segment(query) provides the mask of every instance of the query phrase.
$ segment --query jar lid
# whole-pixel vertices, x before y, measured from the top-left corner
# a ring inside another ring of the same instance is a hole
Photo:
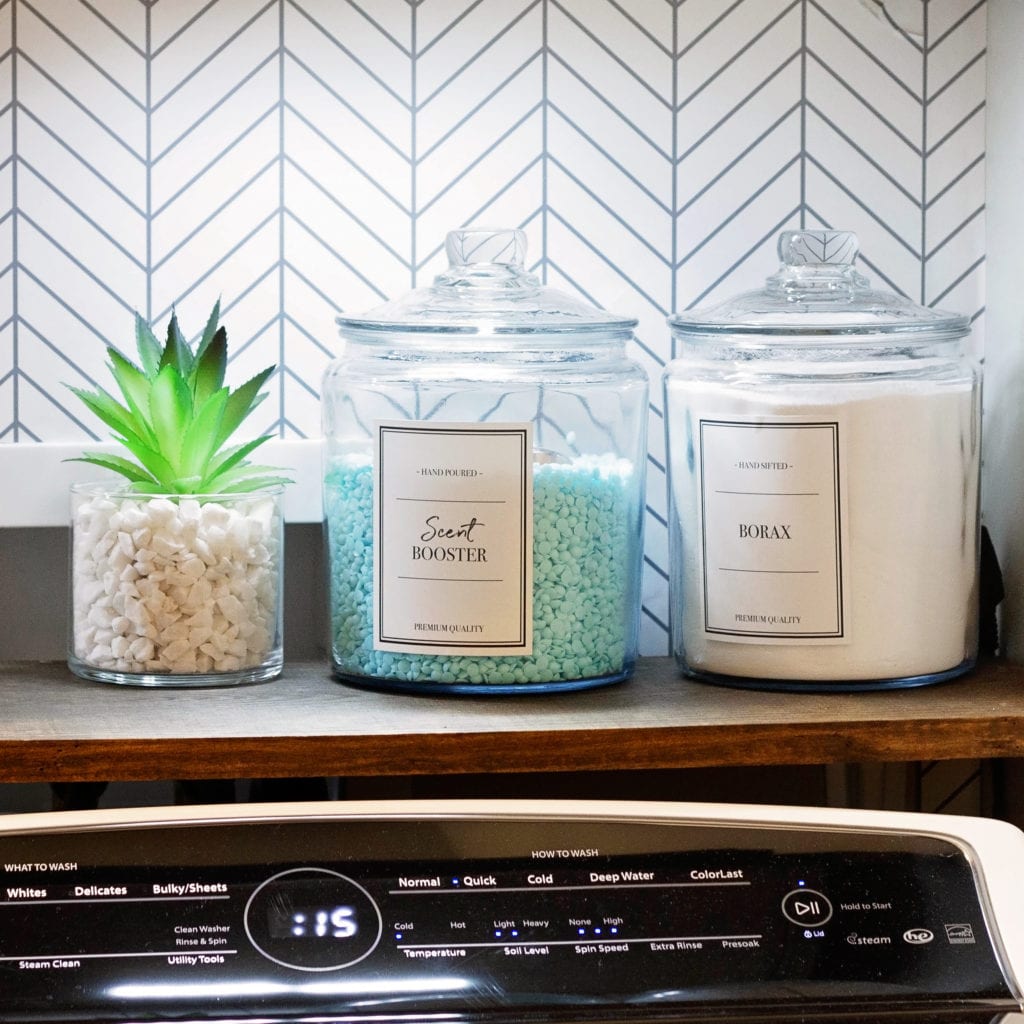
[[[778,247],[781,266],[762,289],[746,292],[719,304],[674,315],[667,321],[674,330],[686,334],[834,335],[923,334],[957,339],[969,333],[969,320],[965,316],[918,305],[904,296],[871,288],[868,279],[853,269],[859,246],[854,232],[793,230],[780,233]]]
[[[435,278],[434,283],[357,316],[340,315],[335,322],[344,330],[482,334],[525,334],[630,331],[639,321],[610,314],[558,290],[542,285],[536,276],[525,271],[526,237],[524,231],[471,228],[449,232],[445,244],[450,267]]]

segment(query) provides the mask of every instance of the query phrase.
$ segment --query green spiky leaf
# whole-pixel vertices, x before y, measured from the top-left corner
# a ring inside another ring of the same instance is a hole
[[[161,363],[162,348],[146,321],[136,312],[135,319],[136,343],[143,369],[147,377],[153,378],[158,371]]]
[[[83,456],[67,460],[92,464],[112,471],[124,476],[135,484],[150,485],[159,489],[159,481],[136,464],[119,456],[102,453],[84,453]]]
[[[125,403],[100,389],[69,388],[113,433],[137,461],[99,453],[85,453],[79,460],[111,470],[127,478],[136,489],[171,494],[240,493],[291,481],[273,467],[251,465],[245,458],[271,437],[266,435],[225,448],[226,441],[267,396],[259,391],[277,368],[269,366],[233,391],[223,385],[227,364],[227,332],[219,323],[220,303],[216,302],[194,354],[173,313],[168,326],[166,343],[161,347],[149,325],[138,314],[135,318],[135,338],[141,365],[133,363],[112,346],[108,348],[111,372]]]
[[[225,329],[221,327],[215,333],[209,343],[195,359],[190,382],[193,391],[196,408],[200,408],[206,400],[223,386],[227,362],[227,337]]]

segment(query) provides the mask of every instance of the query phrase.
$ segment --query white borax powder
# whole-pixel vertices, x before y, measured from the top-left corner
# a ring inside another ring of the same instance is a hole
[[[672,425],[669,440],[673,506],[673,646],[689,671],[749,678],[835,682],[897,679],[948,671],[973,658],[976,646],[979,412],[969,381],[910,380],[822,382],[780,387],[765,381],[753,386],[674,379],[667,384]]]

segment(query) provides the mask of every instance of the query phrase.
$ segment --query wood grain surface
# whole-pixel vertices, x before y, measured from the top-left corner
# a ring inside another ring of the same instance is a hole
[[[504,696],[425,696],[373,693],[333,681],[324,663],[290,664],[278,680],[248,687],[198,690],[134,689],[78,680],[61,664],[0,663],[0,781],[64,781],[329,776],[377,776],[604,770],[922,760],[1024,756],[1024,667],[992,662],[959,680],[925,688],[872,693],[789,694],[713,687],[681,678],[670,658],[643,658],[633,680],[617,686],[575,693]]]

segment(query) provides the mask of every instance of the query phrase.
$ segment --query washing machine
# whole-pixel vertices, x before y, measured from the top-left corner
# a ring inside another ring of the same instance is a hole
[[[800,1022],[942,1024],[1001,1021],[1021,1012],[1024,965],[1024,834],[1005,823],[974,818],[775,807],[627,802],[467,802],[325,803],[71,812],[0,817],[0,1021],[39,1024],[213,1024],[565,1024],[653,1022]]]

